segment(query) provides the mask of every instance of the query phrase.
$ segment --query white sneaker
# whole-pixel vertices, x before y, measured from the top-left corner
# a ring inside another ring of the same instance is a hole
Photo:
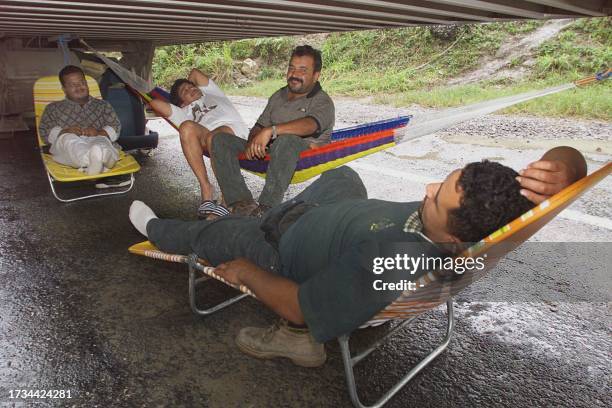
[[[96,175],[101,173],[103,169],[104,165],[103,160],[104,158],[103,151],[100,146],[95,145],[90,148],[88,155],[88,165],[86,171],[87,175]]]

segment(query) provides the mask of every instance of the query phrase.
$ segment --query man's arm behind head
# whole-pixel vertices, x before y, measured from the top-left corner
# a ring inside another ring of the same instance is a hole
[[[587,165],[584,156],[577,150],[568,146],[560,146],[549,150],[544,154],[540,160],[529,164],[526,168],[520,171],[517,179],[522,187],[520,193],[534,203],[538,204],[578,180],[586,176],[587,172]]]

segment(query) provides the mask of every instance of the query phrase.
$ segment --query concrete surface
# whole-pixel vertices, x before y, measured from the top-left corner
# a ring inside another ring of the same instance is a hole
[[[126,195],[61,205],[52,196],[37,153],[33,135],[24,133],[0,142],[0,406],[157,407],[166,406],[189,407],[339,407],[350,406],[337,342],[327,343],[328,362],[319,369],[302,369],[285,360],[261,361],[242,355],[234,344],[234,336],[243,325],[268,325],[276,318],[255,300],[247,299],[209,318],[194,317],[187,302],[187,271],[184,266],[128,255],[127,247],[143,240],[127,219],[128,207],[133,199],[144,200],[162,217],[193,218],[198,202],[197,184],[184,160],[176,136],[167,132],[151,157],[138,157],[142,165],[134,190]],[[611,183],[610,177],[571,208],[570,216],[560,217],[533,238],[532,242],[607,242],[579,277],[559,279],[552,258],[536,259],[529,254],[544,247],[527,248],[460,296],[456,309],[457,329],[448,349],[395,397],[388,407],[535,407],[610,407],[610,266],[603,254],[610,253]],[[414,200],[422,198],[424,184],[471,160],[494,157],[517,168],[538,157],[545,148],[516,147],[521,129],[506,129],[517,138],[499,136],[499,147],[466,143],[477,136],[479,123],[430,136],[354,163],[373,197],[394,200]],[[420,317],[415,325],[398,333],[391,342],[362,363],[356,371],[362,397],[370,402],[437,343],[445,326],[441,309]],[[338,107],[339,126],[397,115],[405,110],[368,105],[354,100],[339,100]],[[515,282],[515,293],[527,290],[560,295],[540,302],[502,302],[488,291]],[[72,391],[70,400],[10,400],[10,390],[62,389]],[[609,145],[610,124],[584,123],[574,139]],[[237,97],[233,99],[249,124],[253,123],[265,100]],[[232,294],[228,289],[213,283],[201,301],[214,302]],[[359,331],[354,338],[357,347],[389,327]],[[610,155],[596,152],[588,154],[590,171],[610,159]],[[248,175],[249,185],[259,193],[262,181]],[[305,186],[291,187],[289,197]]]

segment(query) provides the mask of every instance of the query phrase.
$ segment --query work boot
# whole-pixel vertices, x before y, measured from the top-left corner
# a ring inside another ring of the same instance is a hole
[[[307,329],[289,327],[286,320],[282,320],[267,328],[246,327],[241,330],[236,338],[236,343],[240,350],[247,354],[257,358],[266,359],[277,357],[283,357],[288,358],[295,364],[304,367],[317,367],[323,365],[326,359],[326,353],[323,344],[317,343],[311,335],[309,330]]]

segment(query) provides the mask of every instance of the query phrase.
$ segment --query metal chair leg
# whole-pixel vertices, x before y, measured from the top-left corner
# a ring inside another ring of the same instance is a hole
[[[203,309],[198,308],[196,301],[197,285],[210,279],[207,277],[197,278],[198,271],[191,260],[189,263],[189,296],[190,306],[193,312],[199,315],[204,316],[209,315],[222,309],[248,296],[246,293],[242,293],[209,308]]]
[[[130,184],[124,189],[120,191],[100,193],[83,196],[76,197],[71,199],[66,199],[62,198],[58,195],[54,184],[55,182],[51,176],[47,171],[46,171],[52,193],[56,199],[64,203],[82,200],[91,198],[114,195],[124,194],[130,191],[133,187],[135,183],[135,179],[133,174],[130,174]]]
[[[372,351],[381,345],[390,336],[387,335],[368,349],[354,357],[351,356],[349,346],[349,339],[350,335],[343,335],[338,338],[341,350],[349,394],[353,405],[358,408],[376,408],[381,407],[393,397],[398,392],[417,374],[433,360],[446,349],[450,341],[455,326],[452,298],[446,302],[447,308],[447,325],[446,334],[442,342],[428,355],[417,364],[402,378],[383,395],[380,399],[371,405],[364,405],[359,398],[355,382],[354,371],[354,366]],[[399,326],[404,327],[411,319]]]

